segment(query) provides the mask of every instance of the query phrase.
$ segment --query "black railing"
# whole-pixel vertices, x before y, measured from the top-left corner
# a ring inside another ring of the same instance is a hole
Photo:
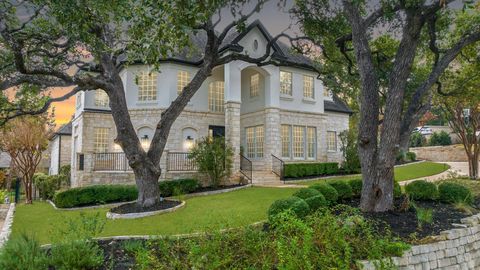
[[[279,176],[280,180],[283,181],[284,181],[284,161],[272,154],[272,172],[278,176]]]
[[[250,180],[250,184],[252,181],[252,174],[253,169],[252,162],[247,158],[241,154],[240,155],[240,172],[246,177]]]
[[[109,153],[94,153],[94,163],[93,170],[96,171],[132,171],[128,163],[125,153],[121,152],[111,152]]]
[[[168,152],[167,159],[167,171],[197,171],[198,169],[196,162],[193,159],[189,158],[189,153],[187,152]]]

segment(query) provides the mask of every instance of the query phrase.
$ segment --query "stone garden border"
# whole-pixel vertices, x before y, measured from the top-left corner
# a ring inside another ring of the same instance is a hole
[[[391,261],[399,270],[420,269],[429,269],[433,270],[438,269],[480,269],[480,214],[461,219],[461,224],[451,224],[456,228],[441,232],[440,235],[430,237],[431,243],[413,246],[400,257],[392,257]],[[376,261],[361,261],[364,270],[374,270]]]
[[[173,212],[185,206],[186,202],[181,200],[181,204],[178,205],[171,208],[154,211],[135,213],[121,214],[115,213],[108,211],[106,214],[107,219],[133,219],[145,217],[155,215]]]
[[[0,233],[0,248],[6,243],[11,233],[11,227],[13,223],[14,214],[15,208],[15,203],[11,203],[8,210],[5,220]]]

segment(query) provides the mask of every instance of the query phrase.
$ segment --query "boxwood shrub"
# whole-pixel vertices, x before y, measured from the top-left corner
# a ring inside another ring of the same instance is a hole
[[[437,187],[434,183],[428,182],[424,180],[418,180],[410,183],[406,185],[405,189],[406,193],[410,196],[411,199],[416,200],[436,200],[438,197],[438,191]]]
[[[328,204],[325,198],[322,194],[319,193],[318,195],[305,199],[305,201],[308,205],[310,209],[310,211],[315,211],[320,208],[322,207],[326,207]]]
[[[464,202],[468,204],[473,204],[473,196],[471,190],[466,187],[460,184],[452,182],[444,182],[438,185],[439,197],[440,201],[447,203],[451,203]]]
[[[74,188],[56,193],[53,199],[58,208],[68,208],[92,205],[96,205],[117,202],[133,201],[137,198],[138,194],[136,186],[130,185],[96,185],[84,187]],[[159,182],[159,185],[161,196],[166,197],[182,194],[193,193],[199,186],[198,180],[192,179],[178,179],[180,180],[164,181]]]
[[[278,214],[288,210],[290,210],[298,217],[304,217],[309,214],[310,210],[309,206],[304,200],[296,196],[292,196],[285,199],[280,199],[273,202],[268,211],[269,220],[273,220],[271,219]]]
[[[320,195],[320,192],[315,189],[309,188],[304,188],[300,189],[293,194],[293,196],[295,196],[305,200],[305,199],[319,195]]]
[[[286,163],[284,169],[284,176],[287,178],[298,178],[312,176],[333,175],[339,173],[338,163]]]
[[[337,190],[330,185],[326,183],[318,183],[310,186],[310,188],[312,188],[318,190],[324,197],[329,205],[331,205],[335,204],[338,200],[339,195],[338,194]]]
[[[355,178],[357,179],[352,179],[348,181],[348,183],[350,186],[352,190],[352,193],[354,197],[360,197],[361,195],[362,188],[363,182],[361,178]]]
[[[353,192],[351,187],[348,182],[344,181],[332,181],[328,183],[337,191],[339,199],[343,200],[348,199],[353,197]]]

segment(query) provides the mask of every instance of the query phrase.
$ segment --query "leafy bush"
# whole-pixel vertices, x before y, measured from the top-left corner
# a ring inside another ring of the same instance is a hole
[[[455,203],[464,202],[468,204],[473,204],[473,197],[472,193],[469,188],[457,183],[451,182],[444,182],[438,185],[439,197],[440,201],[447,203]]]
[[[295,196],[305,200],[305,199],[316,196],[320,194],[320,192],[315,189],[309,188],[304,188],[300,189],[293,194],[293,196]]]
[[[57,207],[62,208],[68,208],[82,206],[104,204],[106,203],[131,201],[137,199],[137,189],[135,186],[127,185],[97,185],[93,186],[74,188],[56,193],[54,197],[54,201]]]
[[[14,235],[5,245],[0,251],[0,269],[34,270],[39,269],[48,269],[48,264],[46,252],[42,250],[38,241],[32,237],[22,233],[18,236]]]
[[[412,147],[419,147],[426,146],[426,140],[424,136],[419,132],[413,132],[410,137],[409,146]]]
[[[407,156],[405,157],[407,161],[416,161],[416,154],[413,152],[407,152],[405,155]]]
[[[341,144],[340,149],[342,153],[344,161],[341,166],[345,173],[356,173],[360,172],[361,165],[360,164],[360,159],[358,153],[357,133],[355,129],[349,129],[339,133],[340,143]]]
[[[312,188],[318,190],[324,197],[329,205],[332,205],[336,203],[338,199],[339,196],[337,190],[330,185],[326,183],[318,183],[310,186],[310,188]]]
[[[451,145],[452,143],[450,135],[446,132],[445,131],[441,131],[439,132],[434,132],[430,138],[429,145],[432,146],[442,146]]]
[[[0,204],[4,203],[6,198],[9,196],[9,191],[5,189],[6,190],[1,190],[0,188]]]
[[[428,182],[424,180],[418,180],[410,183],[406,185],[405,189],[406,193],[410,196],[411,199],[416,200],[436,200],[438,197],[438,191],[437,186],[433,183]]]
[[[356,178],[358,179],[353,179],[348,181],[348,183],[350,186],[352,190],[352,193],[354,197],[360,197],[361,195],[362,188],[363,182],[361,178]]]
[[[333,175],[339,173],[338,163],[286,163],[284,169],[284,173],[286,178],[298,178],[310,176]]]
[[[62,184],[65,184],[67,180],[66,176],[60,174],[58,175],[48,175],[41,173],[36,173],[33,179],[34,183],[38,189],[39,191],[40,197],[45,200],[49,199],[53,199],[55,192],[61,188]]]
[[[322,194],[319,193],[318,195],[311,197],[305,199],[305,202],[308,204],[310,211],[315,211],[320,208],[322,207],[326,207],[328,204],[325,198]]]
[[[71,180],[71,165],[64,165],[60,167],[59,174],[65,176],[65,179],[64,184],[68,187],[70,186]]]
[[[0,169],[0,188],[6,188],[7,184],[7,178],[5,173],[4,170]]]
[[[221,184],[221,182],[230,176],[233,163],[233,150],[231,146],[225,143],[225,139],[222,137],[206,137],[199,141],[190,151],[189,158],[192,158],[198,166],[198,171],[206,174],[209,176],[212,186],[216,187]]]
[[[159,186],[161,195],[165,197],[168,197],[182,194],[186,194],[194,192],[195,190],[199,188],[199,182],[195,179],[178,179],[180,180],[164,181],[159,182]]]
[[[308,204],[302,199],[298,197],[293,196],[285,199],[280,199],[273,202],[268,211],[268,216],[270,221],[273,217],[281,213],[289,210],[293,212],[297,217],[304,217],[308,214],[310,210]]]
[[[353,197],[353,193],[352,189],[348,183],[349,182],[343,181],[332,181],[328,183],[337,191],[339,199],[343,200],[348,199]]]
[[[394,197],[396,198],[400,197],[402,194],[401,188],[400,184],[396,181],[394,181],[394,191],[393,189]]]

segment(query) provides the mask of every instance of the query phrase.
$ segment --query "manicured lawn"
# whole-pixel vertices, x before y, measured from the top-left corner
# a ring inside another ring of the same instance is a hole
[[[433,175],[441,173],[449,169],[449,166],[445,164],[430,162],[420,162],[398,167],[395,168],[395,179],[399,182],[419,178]],[[313,180],[301,181],[290,181],[294,184],[308,185],[313,184],[319,182],[335,180],[348,180],[361,177],[359,175],[351,175],[347,176],[343,176],[335,177],[324,179]]]
[[[49,203],[36,202],[32,205],[19,204],[16,209],[13,227],[13,235],[18,234],[23,231],[35,234],[42,244],[51,242],[52,232],[59,226],[65,225],[65,221],[79,218],[81,212],[91,215],[98,213],[101,218],[107,222],[101,236],[132,235],[165,235],[189,233],[201,231],[208,229],[219,229],[229,227],[235,227],[249,224],[266,219],[266,212],[271,203],[276,199],[288,197],[297,189],[293,188],[267,188],[253,187],[237,191],[216,195],[187,198],[185,207],[172,213],[131,220],[107,220],[105,216],[109,208],[105,208],[77,211],[67,211],[55,210]]]

